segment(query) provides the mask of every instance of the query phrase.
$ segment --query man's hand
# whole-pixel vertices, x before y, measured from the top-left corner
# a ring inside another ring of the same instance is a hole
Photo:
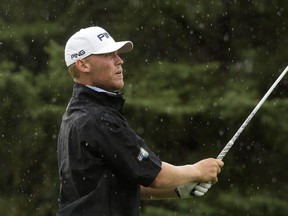
[[[181,198],[191,198],[195,196],[201,196],[205,195],[210,188],[212,184],[215,184],[218,180],[217,175],[221,172],[221,168],[222,168],[224,164],[223,161],[217,159],[209,158],[200,161],[192,165],[193,167],[196,171],[196,178],[191,182],[190,183],[178,186],[175,190],[176,194]]]
[[[196,168],[198,174],[197,177],[199,178],[192,181],[203,182],[208,182],[214,184],[218,181],[217,175],[221,172],[221,169],[224,165],[223,161],[222,161],[218,159],[209,158],[200,161],[192,165]]]
[[[210,189],[211,185],[211,183],[201,183],[194,182],[181,186],[177,187],[175,191],[177,194],[179,198],[183,199],[187,198],[191,198],[195,196],[202,196]]]
[[[194,194],[196,196],[202,196],[207,193],[210,188],[211,188],[212,184],[210,183],[200,183],[196,185],[194,189],[190,192],[190,194]]]

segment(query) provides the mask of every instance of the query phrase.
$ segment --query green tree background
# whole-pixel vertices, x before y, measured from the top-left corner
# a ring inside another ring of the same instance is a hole
[[[5,216],[34,215],[44,216],[55,215],[58,207],[58,195],[59,187],[56,145],[58,130],[62,114],[70,98],[73,83],[67,72],[63,57],[64,45],[70,35],[82,28],[94,25],[102,26],[117,40],[132,40],[135,46],[133,52],[123,55],[126,82],[123,90],[126,100],[125,113],[131,125],[161,159],[178,165],[195,162],[206,157],[216,157],[281,72],[287,66],[288,2],[277,0],[216,0],[208,1],[162,0],[74,1],[14,0],[6,1],[0,0],[0,145],[0,214]],[[287,200],[288,130],[288,79],[284,78],[241,135],[225,159],[225,166],[218,181],[204,197],[186,200],[169,200],[143,201],[141,211],[144,216],[157,215],[161,216],[212,215],[256,216],[265,215],[287,215],[288,209]]]

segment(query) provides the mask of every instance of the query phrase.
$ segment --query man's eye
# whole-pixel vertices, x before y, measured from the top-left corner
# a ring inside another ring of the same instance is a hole
[[[113,51],[112,53],[107,53],[103,55],[107,57],[108,57],[113,55],[114,53]]]

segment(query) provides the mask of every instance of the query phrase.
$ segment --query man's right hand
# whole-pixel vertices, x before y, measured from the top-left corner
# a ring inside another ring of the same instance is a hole
[[[217,176],[221,171],[221,169],[224,165],[223,161],[218,159],[210,158],[208,158],[200,161],[192,165],[196,168],[198,174],[197,175],[197,179],[194,181],[201,182],[210,182],[213,184],[217,182],[218,180]]]

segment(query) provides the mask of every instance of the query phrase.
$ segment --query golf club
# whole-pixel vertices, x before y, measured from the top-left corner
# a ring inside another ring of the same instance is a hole
[[[229,151],[234,144],[237,139],[242,132],[249,123],[256,113],[266,100],[271,93],[282,79],[286,74],[288,70],[288,66],[287,66],[270,88],[252,111],[240,127],[231,139],[226,145],[217,157],[217,159],[223,160],[223,159]],[[181,187],[188,187],[188,189],[192,189],[190,193],[192,195],[194,195],[195,190],[195,186],[199,184],[200,183],[194,183],[189,186],[190,185],[180,186]]]
[[[285,75],[286,74],[288,70],[288,66],[287,66],[277,79],[266,93],[249,115],[237,131],[232,138],[226,145],[217,157],[217,159],[219,159],[223,160],[223,159],[234,144],[234,143],[245,128],[249,123],[259,109],[263,104],[268,97],[277,85]]]

